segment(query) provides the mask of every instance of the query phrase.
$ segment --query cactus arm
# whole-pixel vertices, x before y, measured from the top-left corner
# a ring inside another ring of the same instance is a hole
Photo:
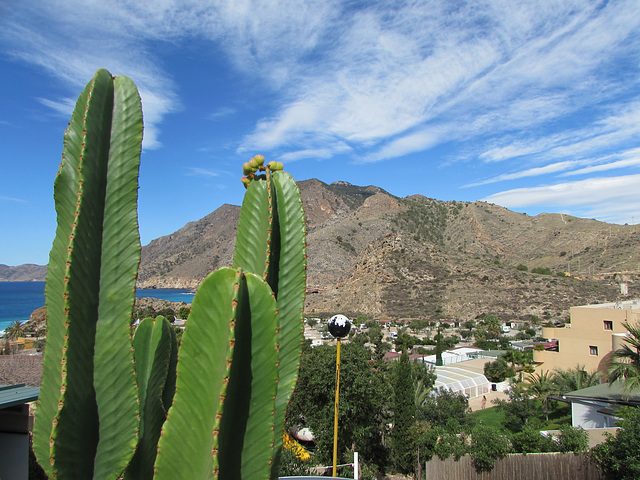
[[[49,477],[53,472],[50,456],[50,447],[49,443],[53,421],[57,413],[62,377],[62,350],[64,342],[66,317],[63,296],[68,246],[76,207],[79,177],[78,168],[80,153],[82,146],[82,129],[83,117],[91,84],[89,84],[79,97],[70,122],[64,134],[62,161],[54,185],[54,195],[58,221],[56,234],[50,254],[45,292],[47,316],[47,345],[43,360],[43,377],[35,416],[33,448],[38,461]]]
[[[117,478],[131,458],[137,432],[137,398],[128,331],[129,319],[133,305],[133,284],[137,270],[137,262],[120,269],[122,252],[128,260],[136,256],[137,233],[128,231],[132,224],[138,226],[135,217],[139,152],[119,152],[119,136],[126,137],[135,130],[129,127],[119,130],[118,123],[124,119],[117,111],[114,117],[114,101],[121,102],[111,75],[105,70],[99,70],[81,95],[66,135],[61,169],[54,190],[59,226],[52,251],[53,269],[47,280],[47,293],[53,316],[52,335],[45,348],[52,351],[48,364],[57,356],[61,366],[57,377],[48,370],[45,391],[36,437],[39,460],[54,478]],[[100,383],[111,382],[123,411],[100,422],[98,402],[94,381]],[[101,321],[117,330],[108,332],[110,341],[103,345],[96,337],[100,315],[114,315]],[[129,165],[123,174],[128,179],[119,187],[113,175],[123,164]],[[125,224],[126,236],[113,235],[109,230],[119,223]],[[110,438],[119,440],[100,449],[99,442]],[[63,344],[60,348],[59,323],[64,325]],[[126,104],[133,110],[141,108],[138,100]],[[56,387],[57,394],[54,417],[50,419]],[[49,462],[44,459],[45,443],[49,446]],[[117,339],[125,340],[123,350]],[[107,186],[109,176],[115,185]],[[136,116],[136,112],[130,111],[126,116]],[[61,253],[65,243],[66,259]],[[122,241],[124,249],[117,245]]]
[[[155,319],[147,318],[140,323],[133,338],[135,367],[138,384],[141,411],[139,440],[135,453],[125,473],[125,479],[145,480],[153,478],[153,466],[155,462],[157,451],[157,444],[163,424],[166,418],[166,411],[163,401],[165,387],[174,388],[167,384],[167,379],[175,376],[175,370],[171,372],[171,367],[175,368],[175,332],[169,322],[164,317],[160,316]]]
[[[64,294],[67,325],[63,350],[61,396],[52,434],[53,445],[51,451],[58,478],[70,478],[76,476],[92,479],[95,454],[97,448],[99,423],[93,383],[93,360],[95,333],[98,311],[98,300],[102,234],[100,230],[104,214],[103,204],[100,199],[104,199],[106,184],[105,180],[109,145],[104,126],[110,124],[113,98],[113,86],[110,75],[99,71],[93,78],[84,116],[83,143],[78,166],[80,177],[78,195],[74,220],[69,240],[69,250],[66,269]]]
[[[218,456],[220,460],[220,478],[236,478],[261,480],[268,478],[273,456],[274,411],[278,374],[277,330],[278,326],[276,304],[269,286],[263,281],[262,277],[252,273],[246,273],[243,280],[246,286],[242,288],[238,306],[236,343],[230,375],[230,380],[224,405],[220,429],[220,447]]]
[[[229,379],[229,370],[235,342],[235,319],[240,283],[234,269],[223,267],[210,274],[200,286],[194,300],[180,348],[176,384],[176,392],[158,444],[158,454],[155,465],[155,478],[159,480],[182,478],[196,479],[212,478],[214,466],[213,450],[218,448],[216,438],[220,415]]]
[[[242,267],[246,271],[262,274],[266,267],[266,258],[268,234],[271,215],[269,211],[267,185],[265,181],[252,181],[245,194],[238,223],[237,238],[233,263],[234,268]]]
[[[135,297],[135,286],[140,258],[140,242],[138,233],[137,206],[138,179],[143,129],[141,104],[137,89],[130,78],[119,76],[114,79],[114,105],[111,125],[106,194],[104,202],[104,212],[99,304],[94,357],[94,385],[100,418],[119,420],[101,421],[93,478],[113,478],[113,472],[122,472],[129,462],[137,441],[138,419],[137,393],[130,339],[130,323]]]
[[[176,332],[173,326],[170,326],[171,333],[170,337],[171,341],[171,354],[169,360],[168,371],[162,395],[163,406],[165,413],[168,411],[172,403],[176,387],[176,372],[178,357],[178,345]]]
[[[272,478],[276,478],[279,468],[279,453],[281,449],[285,410],[296,383],[303,341],[303,313],[306,290],[306,270],[307,266],[306,247],[306,227],[304,210],[298,187],[292,177],[287,172],[273,172],[272,177],[277,197],[277,208],[280,237],[280,251],[277,293],[280,324],[279,335],[279,352],[280,356],[278,390],[276,401],[275,424],[278,428],[274,432],[275,447],[277,454],[272,471]]]

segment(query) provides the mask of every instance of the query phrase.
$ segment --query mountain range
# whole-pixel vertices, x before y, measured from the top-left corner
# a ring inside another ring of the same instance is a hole
[[[371,318],[468,320],[486,312],[508,320],[534,315],[551,320],[567,318],[570,306],[614,301],[620,296],[620,283],[628,284],[631,295],[638,296],[637,282],[640,278],[640,225],[617,225],[560,214],[525,215],[485,202],[438,201],[419,195],[399,198],[375,186],[360,187],[344,182],[328,184],[313,179],[299,182],[307,219],[308,247],[307,315],[324,317],[338,313],[354,316],[362,314]],[[220,266],[231,265],[240,206],[224,205],[202,219],[189,223],[173,234],[156,239],[143,248],[138,283],[145,288],[196,288],[209,272]]]

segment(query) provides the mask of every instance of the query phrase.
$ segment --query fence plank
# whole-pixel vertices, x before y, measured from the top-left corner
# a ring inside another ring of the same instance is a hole
[[[500,480],[514,478],[521,480],[573,480],[577,478],[584,480],[601,480],[605,479],[597,466],[589,461],[588,453],[566,454],[561,453],[515,454],[508,455],[501,460],[497,460],[492,471],[478,474],[473,465],[471,457],[467,454],[458,461],[451,457],[443,461],[436,457],[425,464],[424,478],[428,479],[449,480]]]

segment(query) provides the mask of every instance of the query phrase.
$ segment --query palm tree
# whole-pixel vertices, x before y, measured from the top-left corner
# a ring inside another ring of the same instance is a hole
[[[557,369],[554,370],[554,383],[556,386],[557,393],[562,395],[566,393],[597,385],[600,383],[599,375],[597,371],[591,372],[587,372],[584,366],[577,365],[575,368],[567,370]]]
[[[611,383],[620,380],[624,382],[624,389],[627,395],[632,390],[640,388],[640,325],[632,325],[626,322],[622,324],[628,331],[629,335],[623,338],[625,343],[621,348],[613,352],[613,357],[609,369],[609,379]]]
[[[10,324],[5,331],[5,337],[10,340],[14,340],[24,335],[24,330],[21,322],[16,320]]]
[[[528,375],[526,381],[525,389],[536,398],[542,402],[546,419],[548,422],[548,396],[556,392],[556,389],[553,380],[553,373],[544,370],[544,372]]]

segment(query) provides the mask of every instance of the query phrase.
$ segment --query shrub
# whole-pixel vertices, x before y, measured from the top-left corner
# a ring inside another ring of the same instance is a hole
[[[477,473],[492,471],[496,460],[504,457],[510,450],[510,444],[507,438],[488,426],[482,425],[478,425],[472,432],[471,449],[470,453]]]

